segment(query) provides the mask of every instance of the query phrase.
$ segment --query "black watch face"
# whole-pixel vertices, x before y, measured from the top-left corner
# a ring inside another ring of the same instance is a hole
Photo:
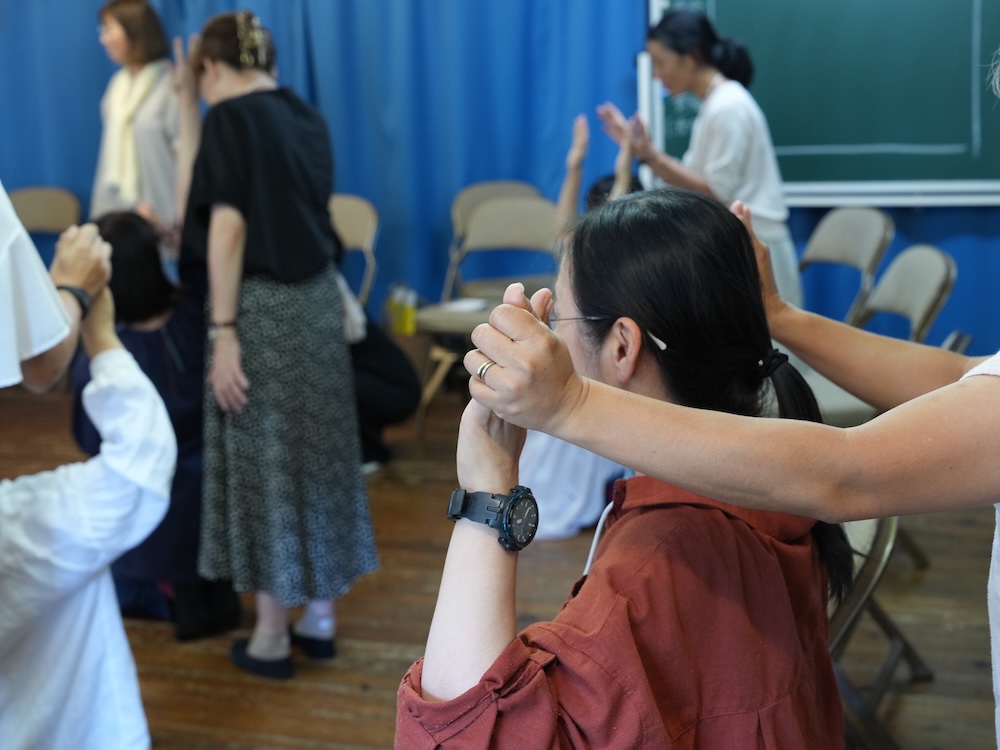
[[[528,545],[534,537],[538,526],[538,508],[534,497],[527,493],[515,497],[509,508],[506,516],[505,535],[509,541],[508,548],[518,550]]]

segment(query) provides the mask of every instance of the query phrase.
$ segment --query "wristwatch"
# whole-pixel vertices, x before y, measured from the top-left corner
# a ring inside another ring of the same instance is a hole
[[[520,485],[513,488],[508,495],[479,492],[470,493],[463,489],[457,489],[452,493],[448,506],[447,518],[454,521],[463,518],[479,523],[484,523],[499,532],[498,541],[505,548],[512,551],[521,550],[531,542],[537,530],[538,522],[538,507],[530,489]]]

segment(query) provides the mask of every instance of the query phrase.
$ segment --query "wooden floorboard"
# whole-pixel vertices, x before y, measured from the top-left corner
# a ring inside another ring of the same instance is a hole
[[[443,508],[455,483],[454,446],[463,395],[449,392],[433,402],[424,440],[417,440],[410,424],[393,429],[388,436],[398,458],[369,480],[369,492],[382,566],[378,572],[363,579],[338,604],[338,657],[325,665],[298,660],[293,681],[274,683],[239,673],[227,660],[232,635],[178,644],[169,625],[135,620],[127,621],[155,746],[159,750],[329,749],[354,750],[392,747],[396,686],[410,663],[422,653],[451,526],[443,517]],[[904,666],[882,708],[882,717],[901,747],[911,750],[995,748],[989,642],[985,592],[993,525],[992,508],[906,518],[905,527],[931,558],[931,569],[919,572],[907,555],[897,549],[876,597],[936,673],[932,683],[908,684]],[[0,478],[43,470],[80,457],[68,435],[68,402],[65,392],[33,397],[16,388],[0,390]],[[537,542],[522,553],[518,595],[520,625],[553,616],[585,562],[590,538],[579,536],[570,540]],[[863,684],[873,673],[885,644],[874,625],[864,622],[851,642],[842,664],[855,681]],[[248,599],[242,634],[252,625]]]

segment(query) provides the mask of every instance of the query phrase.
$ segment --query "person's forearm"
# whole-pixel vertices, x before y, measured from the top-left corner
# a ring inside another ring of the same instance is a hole
[[[209,324],[228,324],[236,321],[240,285],[242,276],[245,239],[245,224],[240,214],[233,207],[217,207],[213,209],[209,228],[208,251],[208,265],[210,288],[211,316]]]
[[[177,155],[176,181],[175,190],[177,210],[177,223],[180,224],[184,221],[195,159],[200,146],[201,128],[201,121],[199,108],[197,100],[190,101],[181,96],[179,107],[179,139]]]
[[[424,660],[421,692],[425,700],[449,700],[460,695],[478,683],[486,671],[516,636],[515,591],[517,553],[506,550],[497,542],[497,532],[488,526],[465,519],[457,521],[448,550],[436,607],[430,628]]]
[[[809,422],[748,417],[683,407],[634,395],[601,383],[586,380],[584,391],[566,417],[545,429],[551,434],[647,474],[705,496],[743,506],[795,513],[834,522],[852,519],[986,505],[996,501],[996,487],[1000,485],[1000,466],[988,457],[1000,436],[1000,426],[985,406],[1000,397],[1000,377],[981,376],[945,388],[893,410],[864,425],[846,430]]]
[[[69,335],[52,348],[21,363],[22,385],[32,393],[42,393],[54,387],[64,373],[76,349],[80,331],[81,309],[76,298],[68,292],[60,290],[60,295],[69,317],[71,326]]]
[[[824,376],[857,397],[882,410],[888,409],[958,380],[971,366],[974,360],[939,348],[879,335],[818,315],[788,305],[769,317],[771,336]]]
[[[556,231],[561,232],[576,218],[578,214],[581,184],[582,180],[582,168],[579,166],[568,168],[558,197],[556,215]]]
[[[712,191],[705,177],[683,165],[681,161],[659,150],[655,150],[645,158],[645,162],[658,177],[673,185],[693,190],[714,198],[716,197]]]

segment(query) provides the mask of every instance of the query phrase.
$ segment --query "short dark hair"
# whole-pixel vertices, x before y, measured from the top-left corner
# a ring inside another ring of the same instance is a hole
[[[108,16],[115,19],[124,29],[130,43],[127,63],[142,65],[168,57],[169,51],[168,42],[158,15],[146,0],[109,0],[99,9],[98,20],[103,23]]]
[[[153,226],[142,217],[133,212],[113,212],[101,216],[94,221],[101,235],[112,247],[111,261],[112,275],[109,286],[114,299],[116,322],[130,324],[141,323],[164,313],[172,308],[176,299],[177,289],[167,278],[164,272],[159,250],[159,237]]]
[[[205,61],[223,62],[235,69],[256,69],[269,72],[275,67],[276,51],[271,33],[260,24],[259,18],[250,11],[243,10],[219,14],[209,19],[200,33],[200,41],[191,57],[190,64],[196,77],[201,73]]]
[[[698,10],[682,9],[666,12],[658,24],[649,30],[647,37],[680,54],[692,55],[699,62],[713,66],[726,77],[736,81],[749,88],[753,75],[753,65],[748,51],[741,41],[733,37],[720,37],[706,15]]]
[[[585,204],[588,211],[601,205],[607,202],[609,195],[614,186],[616,176],[612,173],[599,178],[592,183],[586,194]],[[638,192],[644,190],[644,187],[637,175],[633,174],[629,185],[628,193]]]

